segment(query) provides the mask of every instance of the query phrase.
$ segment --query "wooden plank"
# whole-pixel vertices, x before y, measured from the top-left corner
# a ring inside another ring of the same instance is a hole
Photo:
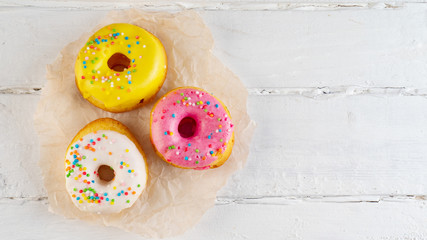
[[[387,97],[366,95],[329,98],[319,100],[303,97],[284,96],[270,97],[249,97],[249,113],[258,124],[255,134],[252,147],[247,165],[241,173],[235,175],[232,180],[220,194],[230,196],[237,196],[246,194],[263,196],[304,195],[347,195],[389,193],[398,194],[423,194],[427,192],[425,183],[427,179],[425,174],[427,149],[425,147],[427,128],[425,124],[427,117],[427,100],[421,97],[404,97],[397,95]]]
[[[348,10],[296,11],[208,11],[200,13],[212,31],[216,42],[215,53],[224,63],[240,77],[248,88],[280,88],[338,86],[397,87],[427,88],[427,81],[423,80],[427,73],[427,59],[423,53],[427,50],[427,27],[424,23],[427,4],[406,4],[402,7],[389,9],[379,8],[348,8]],[[0,56],[8,56],[2,67],[2,77],[0,81],[0,87],[41,87],[44,83],[45,66],[52,62],[66,44],[78,38],[83,32],[91,30],[108,11],[95,9],[70,11],[66,9],[2,7],[0,17]],[[67,4],[75,4],[66,0]]]
[[[199,223],[192,229],[183,235],[172,239],[202,239],[230,239],[358,239],[427,239],[427,222],[423,220],[427,213],[425,201],[414,200],[407,202],[352,203],[329,203],[297,202],[280,205],[252,204],[233,204],[217,205],[208,211]],[[0,200],[0,235],[15,239],[108,239],[142,239],[138,235],[127,233],[115,228],[92,225],[81,221],[65,219],[47,212],[46,201]]]
[[[421,39],[427,38],[427,27],[419,24],[425,12],[423,5],[408,5],[404,8],[389,11],[377,9],[337,11],[300,11],[278,12],[222,12],[204,16],[214,35],[216,42],[216,53],[244,82],[247,87],[314,87],[351,85],[388,87],[395,86],[411,86],[417,88],[425,88],[426,83],[423,79],[427,72],[425,66],[427,59],[422,53],[426,47]],[[214,19],[223,19],[224,21],[214,21]]]
[[[427,191],[426,161],[427,151],[425,144],[427,140],[427,102],[425,98],[403,96],[397,95],[384,97],[372,95],[365,95],[329,98],[318,100],[301,96],[251,96],[248,103],[250,116],[258,123],[249,157],[246,167],[233,176],[226,187],[219,192],[219,197],[242,197],[332,195],[425,195]],[[1,112],[0,117],[0,150],[2,154],[0,165],[0,197],[36,197],[45,196],[38,170],[35,166],[38,160],[38,150],[37,137],[32,127],[32,117],[39,95],[0,95]]]
[[[0,151],[0,197],[19,197],[44,196],[45,194],[41,177],[41,173],[37,163],[39,159],[39,147],[38,138],[35,132],[33,120],[33,116],[39,97],[35,95],[0,95]]]
[[[0,55],[5,58],[1,68],[3,73],[0,81],[2,86],[14,86],[37,87],[42,86],[45,82],[46,65],[53,62],[60,52],[62,48],[70,42],[76,40],[85,31],[92,29],[97,23],[98,19],[103,17],[106,12],[76,12],[58,11],[22,9],[17,10],[13,9],[3,8],[0,11]]]

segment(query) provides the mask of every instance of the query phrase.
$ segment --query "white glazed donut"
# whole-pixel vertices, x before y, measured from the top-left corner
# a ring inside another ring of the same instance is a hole
[[[132,206],[145,188],[148,174],[144,155],[141,148],[136,140],[126,127],[118,121],[105,118],[90,123],[77,134],[68,148],[65,161],[65,168],[66,188],[74,203],[80,210],[88,212],[105,213],[116,213],[124,209]]]

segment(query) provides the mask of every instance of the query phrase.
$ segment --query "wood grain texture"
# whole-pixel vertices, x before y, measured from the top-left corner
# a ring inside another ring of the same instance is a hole
[[[362,95],[360,96],[334,97],[318,100],[301,96],[280,96],[276,97],[260,96],[250,96],[249,101],[249,113],[258,124],[247,166],[232,177],[228,184],[220,193],[220,197],[302,196],[309,195],[370,195],[374,194],[423,195],[427,193],[427,175],[425,174],[427,149],[424,145],[427,141],[427,101],[424,97],[393,96],[376,96]],[[37,137],[32,127],[32,117],[39,95],[0,95],[1,112],[0,121],[1,140],[0,145],[4,161],[0,166],[0,180],[4,185],[0,191],[0,197],[42,197],[44,193],[38,170],[35,166],[38,160],[38,152]]]
[[[392,9],[352,9],[341,11],[326,10],[322,11],[290,11],[282,12],[260,11],[226,11],[200,12],[215,37],[215,54],[251,88],[286,88],[350,86],[383,87],[409,87],[417,89],[427,89],[427,82],[423,80],[427,73],[427,60],[424,55],[427,50],[427,27],[424,23],[427,4],[407,4],[404,8]],[[44,83],[45,66],[53,61],[63,47],[68,43],[78,38],[82,33],[95,27],[98,19],[103,17],[108,11],[75,10],[75,11],[32,8],[12,8],[2,7],[0,17],[0,46],[0,55],[9,57],[1,67],[4,72],[0,87],[41,87]]]
[[[215,41],[215,54],[234,72],[241,78],[251,94],[248,105],[251,117],[258,123],[250,155],[246,167],[234,175],[218,195],[215,207],[207,212],[200,224],[179,239],[427,239],[426,205],[427,193],[426,128],[427,112],[426,52],[427,28],[425,21],[427,6],[423,0],[371,3],[364,0],[329,3],[312,0],[303,3],[292,1],[160,1],[156,2],[121,0],[111,1],[25,0],[17,2],[6,0],[0,2],[0,48],[2,77],[0,83],[0,235],[13,239],[140,239],[137,235],[73,220],[69,220],[48,213],[46,196],[38,167],[38,145],[32,118],[44,81],[45,66],[53,61],[64,46],[95,26],[109,10],[133,7],[149,10],[170,11],[192,9],[199,11],[212,31]]]
[[[395,202],[365,203],[340,203],[316,203],[303,201],[283,205],[247,204],[231,204],[217,205],[208,211],[197,226],[182,236],[172,239],[205,239],[209,240],[224,239],[322,239],[339,240],[344,238],[349,240],[372,239],[384,239],[388,240],[401,239],[427,239],[427,222],[419,219],[425,219],[427,212],[425,201]],[[67,219],[48,213],[45,201],[0,200],[0,222],[1,226],[0,231],[1,236],[16,236],[16,239],[82,239],[141,239],[139,236],[110,227],[95,226],[81,221]],[[21,227],[25,225],[25,232]]]

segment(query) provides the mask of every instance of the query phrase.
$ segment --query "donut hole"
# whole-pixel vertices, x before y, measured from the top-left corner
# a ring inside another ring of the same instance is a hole
[[[105,182],[109,182],[113,180],[115,176],[115,172],[113,168],[107,165],[101,165],[98,169],[98,175],[101,180]]]
[[[123,72],[124,70],[125,69],[129,67],[130,65],[131,60],[125,55],[121,53],[115,53],[108,59],[107,64],[110,69],[115,71],[118,72]]]
[[[181,137],[186,138],[192,137],[195,134],[197,125],[196,121],[193,118],[189,117],[184,117],[179,123],[178,127],[178,131]]]

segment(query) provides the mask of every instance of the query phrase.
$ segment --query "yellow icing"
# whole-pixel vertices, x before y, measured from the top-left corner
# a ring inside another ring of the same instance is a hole
[[[103,27],[90,37],[86,44],[79,52],[75,66],[76,82],[78,87],[84,98],[93,104],[106,110],[115,112],[126,111],[134,108],[143,99],[147,101],[156,94],[162,85],[166,75],[167,67],[166,53],[162,44],[156,37],[147,31],[135,25],[120,23],[118,24],[113,24]],[[107,63],[111,56],[116,53],[120,53],[125,55],[131,60],[130,67],[121,72],[110,69]]]

